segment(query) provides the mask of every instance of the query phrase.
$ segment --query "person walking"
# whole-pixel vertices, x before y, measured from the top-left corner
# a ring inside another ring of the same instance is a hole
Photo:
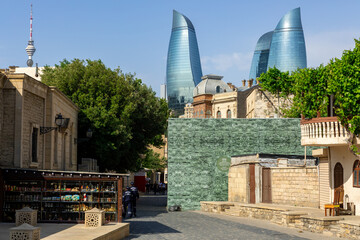
[[[156,181],[153,185],[154,195],[156,195],[158,183],[157,185]]]
[[[123,203],[125,215],[125,219],[127,217],[131,218],[133,214],[132,209],[133,198],[134,198],[133,194],[130,189],[130,187],[127,187],[125,192],[124,192],[122,201]]]
[[[132,203],[132,212],[134,216],[135,218],[136,216],[136,202],[138,198],[139,200],[139,195],[138,188],[134,186],[134,182],[131,182],[131,185],[130,190],[133,196]]]
[[[149,181],[146,181],[146,186],[145,184],[146,188],[146,194],[149,194],[150,192],[150,185]]]

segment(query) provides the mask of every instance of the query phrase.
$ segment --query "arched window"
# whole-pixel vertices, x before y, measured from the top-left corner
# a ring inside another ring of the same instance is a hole
[[[206,110],[206,114],[205,118],[210,118],[211,116],[211,111],[209,109],[207,112]]]
[[[359,177],[360,169],[360,161],[358,160],[357,159],[354,163],[353,168],[353,186],[356,187],[360,187],[360,181]]]
[[[230,108],[227,112],[227,118],[231,118],[231,111]]]
[[[221,112],[219,110],[217,113],[217,118],[221,118]]]
[[[220,93],[220,86],[217,86],[216,89],[216,93]]]

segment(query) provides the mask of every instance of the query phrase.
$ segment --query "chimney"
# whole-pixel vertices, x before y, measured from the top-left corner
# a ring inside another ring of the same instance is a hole
[[[248,80],[248,88],[252,87],[253,81],[253,79],[249,79],[251,80]]]
[[[242,86],[245,87],[246,82],[245,78],[243,81],[242,79]]]
[[[15,68],[16,70],[17,66],[9,66],[9,72],[11,73],[15,73]]]

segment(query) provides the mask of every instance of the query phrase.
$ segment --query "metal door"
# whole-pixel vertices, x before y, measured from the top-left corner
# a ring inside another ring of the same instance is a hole
[[[271,180],[271,173],[270,168],[262,168],[262,202],[265,203],[271,203],[272,201],[272,197]]]
[[[255,164],[249,164],[250,180],[249,187],[250,185],[250,203],[254,203],[256,202],[255,195]]]

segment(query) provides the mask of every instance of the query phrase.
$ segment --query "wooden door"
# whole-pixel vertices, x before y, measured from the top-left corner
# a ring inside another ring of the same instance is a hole
[[[250,180],[249,187],[250,185],[250,203],[254,203],[256,202],[255,195],[255,164],[249,164]]]
[[[344,201],[341,199],[335,199],[338,198],[340,192],[343,192],[343,168],[340,162],[336,163],[334,170],[334,201],[342,203]]]
[[[271,180],[271,173],[270,168],[262,168],[262,202],[265,203],[272,203],[272,197]]]

